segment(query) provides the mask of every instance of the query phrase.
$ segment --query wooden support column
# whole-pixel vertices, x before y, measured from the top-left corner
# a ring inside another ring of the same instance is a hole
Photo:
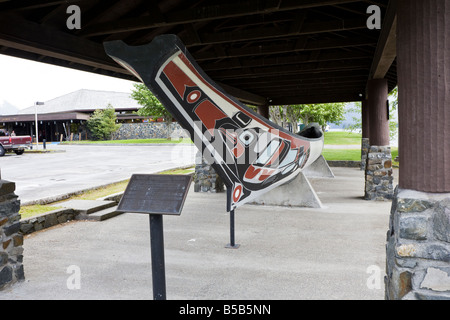
[[[424,300],[450,300],[449,266],[450,234],[450,85],[450,0],[398,0],[397,17],[398,21],[397,30],[397,62],[399,105],[399,131],[400,177],[399,185],[395,192],[391,210],[390,225],[387,235],[385,291],[387,299]]]
[[[362,132],[361,153],[361,164],[360,166],[361,170],[365,170],[367,159],[368,152],[370,147],[369,132],[370,134],[370,124],[369,117],[368,100],[366,99],[362,101]]]
[[[387,107],[388,95],[388,85],[386,79],[374,79],[368,81],[368,101],[369,127],[370,129],[368,137],[372,146],[387,146],[390,144],[389,133],[389,124]]]
[[[362,101],[362,138],[369,138],[370,128],[369,113],[369,109],[368,100],[366,99]]]
[[[368,91],[369,125],[370,129],[369,134],[369,139],[370,147],[368,151],[365,172],[365,199],[381,201],[388,200],[392,200],[394,191],[393,184],[392,156],[391,154],[389,134],[389,125],[387,105],[388,97],[388,85],[386,79],[374,79],[368,81],[367,90]]]
[[[401,162],[399,186],[402,188],[435,193],[450,193],[450,42],[450,0],[429,0],[425,1],[415,0],[408,1],[402,0],[399,4],[398,10],[401,14],[398,26],[398,76],[399,98],[399,157]]]

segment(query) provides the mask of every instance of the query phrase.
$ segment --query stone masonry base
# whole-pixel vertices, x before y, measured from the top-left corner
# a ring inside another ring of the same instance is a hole
[[[20,232],[20,217],[19,213],[20,207],[20,202],[14,192],[15,190],[15,183],[3,180],[0,180],[0,290],[1,290],[19,281],[24,280],[23,257],[23,236]]]
[[[212,166],[207,163],[200,152],[197,152],[196,157],[195,163],[196,163],[195,169],[194,180],[194,192],[210,192],[215,193],[224,191],[225,187],[223,181],[220,177],[215,171]]]
[[[396,188],[391,211],[389,230],[387,236],[386,275],[385,279],[386,289],[386,300],[450,300],[450,194],[432,194]]]
[[[371,146],[367,155],[367,160],[365,170],[365,200],[374,200],[379,201],[392,200],[394,191],[393,182],[394,179],[393,174],[392,163],[391,148],[388,146]]]
[[[360,165],[361,171],[365,171],[366,166],[367,162],[367,158],[370,147],[370,143],[368,138],[362,138],[361,147],[361,161]]]

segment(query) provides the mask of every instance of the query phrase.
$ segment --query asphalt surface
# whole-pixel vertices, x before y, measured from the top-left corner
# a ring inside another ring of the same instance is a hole
[[[201,299],[224,300],[264,299],[271,300],[331,299],[384,300],[385,245],[391,202],[369,202],[362,199],[364,187],[364,173],[355,168],[333,168],[335,179],[310,179],[324,207],[320,209],[292,208],[246,205],[236,210],[236,241],[241,247],[236,250],[223,248],[229,241],[229,217],[226,211],[226,193],[210,194],[189,192],[181,216],[164,216],[165,255],[167,299]],[[153,299],[150,250],[149,219],[147,215],[127,213],[102,222],[75,221],[38,232],[26,237],[24,241],[24,267],[26,280],[0,292],[0,300],[17,299]]]
[[[0,158],[1,179],[12,181],[16,183],[16,193],[20,198],[22,205],[28,204],[41,200],[51,201],[58,200],[68,194],[79,191],[105,185],[111,183],[128,179],[135,173],[154,173],[178,167],[193,165],[195,161],[196,148],[192,145],[117,145],[109,146],[87,145],[48,145],[48,148],[60,152],[40,154],[28,153],[18,156],[13,153]]]

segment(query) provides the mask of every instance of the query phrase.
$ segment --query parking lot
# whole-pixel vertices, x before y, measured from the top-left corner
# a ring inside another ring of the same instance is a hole
[[[193,145],[117,145],[110,146],[88,145],[48,145],[48,148],[59,152],[43,153],[28,153],[18,156],[13,153],[0,158],[1,179],[16,182],[16,193],[21,201],[22,205],[43,199],[57,199],[65,194],[100,186],[128,179],[133,173],[154,173],[173,168],[194,165],[196,149]]]

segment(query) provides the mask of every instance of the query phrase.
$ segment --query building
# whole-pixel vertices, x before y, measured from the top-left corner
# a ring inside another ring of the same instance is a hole
[[[77,91],[61,96],[46,102],[42,105],[30,107],[19,111],[17,114],[0,116],[0,128],[5,129],[9,132],[13,131],[18,135],[36,135],[35,124],[35,114],[37,108],[38,129],[39,141],[56,141],[74,139],[86,139],[88,135],[86,124],[92,113],[97,109],[105,109],[110,103],[118,114],[118,122],[143,121],[142,117],[132,113],[141,107],[135,100],[130,97],[130,93],[90,90],[82,89]]]

